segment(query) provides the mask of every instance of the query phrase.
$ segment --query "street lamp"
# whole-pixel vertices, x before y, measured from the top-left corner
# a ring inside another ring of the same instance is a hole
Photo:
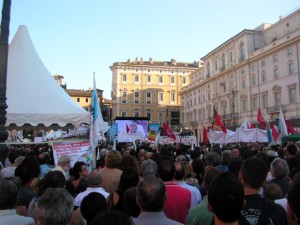
[[[233,88],[232,91],[233,100],[232,98],[233,115],[233,126],[234,132],[236,128],[235,113],[235,98],[236,92]]]
[[[6,91],[7,73],[8,51],[9,43],[8,45],[9,34],[10,12],[11,4],[11,0],[4,0],[3,2],[2,15],[1,25],[0,42],[0,142],[4,142],[7,139],[8,135],[5,125],[6,121],[6,111],[7,107],[6,100]],[[0,160],[3,160],[2,156],[6,153],[7,148],[6,145],[0,145]]]

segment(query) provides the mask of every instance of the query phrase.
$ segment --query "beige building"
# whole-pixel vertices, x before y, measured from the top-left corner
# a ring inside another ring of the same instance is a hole
[[[178,62],[173,59],[170,61],[155,61],[150,58],[149,61],[145,61],[141,58],[137,58],[133,61],[129,60],[126,62],[115,62],[110,68],[112,71],[112,118],[119,117],[149,117],[149,123],[157,123],[168,122],[174,131],[179,131],[180,107],[180,99],[178,94],[182,87],[186,86],[190,83],[188,75],[202,66],[199,62],[190,63]]]
[[[268,116],[269,122],[277,124],[280,107],[282,107],[285,118],[295,127],[300,127],[300,107],[299,82],[300,76],[299,72],[300,54],[300,9],[293,13],[285,17],[281,17],[279,21],[274,24],[263,24],[252,30],[245,29],[214,49],[201,59],[205,66],[190,74],[190,84],[180,90],[181,106],[181,124],[182,128],[191,129],[200,139],[203,126],[208,127],[212,125],[214,121],[213,114],[213,107],[219,112],[228,129],[232,130],[241,125],[245,117],[256,124],[256,120],[258,108],[260,108],[264,117]]]
[[[66,82],[64,85],[63,82],[64,77],[61,75],[55,74],[57,75],[53,75],[53,76],[56,81],[69,95],[69,96],[83,108],[87,111],[90,111],[92,96],[91,97],[92,92],[91,87],[89,90],[71,89],[67,89],[67,87]],[[103,98],[103,90],[97,89],[97,93],[98,99],[102,113],[103,119],[108,122],[111,123],[112,119],[111,114],[112,103],[111,100]]]

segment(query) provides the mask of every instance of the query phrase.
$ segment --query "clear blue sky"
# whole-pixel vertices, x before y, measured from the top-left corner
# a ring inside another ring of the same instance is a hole
[[[254,29],[262,23],[276,23],[280,16],[286,16],[300,7],[300,0],[211,0],[207,1],[195,0],[12,0],[10,30],[10,41],[20,25],[26,25],[34,45],[41,59],[52,75],[57,74],[63,75],[69,89],[87,89],[93,86],[93,72],[96,73],[97,88],[102,89],[106,98],[110,98],[111,84],[111,71],[109,67],[115,62],[142,57],[147,60],[151,57],[155,60],[161,61],[175,59],[182,62],[192,62],[199,59],[224,42],[244,29]]]

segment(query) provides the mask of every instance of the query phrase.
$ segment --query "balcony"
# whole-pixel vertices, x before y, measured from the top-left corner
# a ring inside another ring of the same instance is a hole
[[[288,111],[285,109],[287,109],[287,105],[276,105],[278,106],[268,107],[266,108],[266,112],[271,114],[274,113],[279,113],[280,111],[280,107],[282,107],[282,111],[284,112]]]
[[[244,61],[245,61],[245,56],[241,56],[239,59],[239,61],[240,63]]]

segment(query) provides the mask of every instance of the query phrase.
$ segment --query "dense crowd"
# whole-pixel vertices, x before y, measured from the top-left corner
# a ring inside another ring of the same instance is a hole
[[[126,143],[119,143],[116,150],[112,150],[110,146],[99,146],[96,167],[90,171],[84,161],[75,162],[73,167],[70,166],[71,158],[66,155],[58,158],[58,164],[54,165],[52,150],[50,146],[10,146],[5,157],[2,161],[3,167],[0,172],[0,225],[26,225],[30,224],[45,225],[97,225],[134,224],[138,225],[163,224],[171,225],[182,224],[194,225],[229,224],[252,225],[293,225],[300,224],[300,149],[295,143],[289,143],[283,147],[277,145],[265,146],[259,143],[249,143],[229,145],[203,145],[192,150],[189,146],[178,144],[155,147],[151,145],[139,145],[134,149]]]

